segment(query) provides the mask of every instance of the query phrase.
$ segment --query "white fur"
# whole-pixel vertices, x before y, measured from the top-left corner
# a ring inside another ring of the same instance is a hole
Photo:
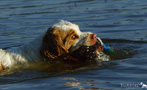
[[[26,63],[26,62],[35,60],[36,61],[41,60],[42,57],[40,55],[40,51],[39,53],[42,41],[42,38],[44,34],[40,36],[34,40],[26,44],[19,47],[15,47],[5,50],[0,49],[0,61],[5,68],[10,67],[16,64],[21,64]]]
[[[62,20],[58,23],[53,25],[52,27],[54,28],[54,27],[58,28],[62,30],[68,30],[72,29],[76,31],[80,36],[81,32],[78,25],[72,23],[67,21]]]

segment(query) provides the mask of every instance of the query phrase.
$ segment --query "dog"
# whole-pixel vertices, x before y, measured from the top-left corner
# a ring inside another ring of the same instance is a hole
[[[103,55],[103,50],[104,50],[102,41],[95,33],[87,32],[81,32],[78,25],[67,21],[61,20],[61,21],[51,26],[47,31],[43,33],[38,37],[32,41],[21,46],[17,47],[13,47],[6,50],[0,49],[0,70],[8,69],[13,67],[14,66],[19,64],[20,65],[26,63],[40,61],[50,62],[55,61],[60,59],[61,60],[66,63],[67,62],[71,64],[74,63],[81,63],[85,62],[89,60],[94,61],[98,61],[101,59],[101,55]],[[103,61],[108,60],[108,58]]]

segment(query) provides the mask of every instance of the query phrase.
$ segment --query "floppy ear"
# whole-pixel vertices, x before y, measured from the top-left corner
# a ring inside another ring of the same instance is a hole
[[[52,59],[54,59],[60,56],[64,55],[68,53],[68,49],[66,49],[63,43],[63,42],[62,38],[61,40],[62,34],[61,30],[54,28],[53,29],[52,27],[48,29],[44,37],[43,38],[42,42],[41,53],[42,55]]]

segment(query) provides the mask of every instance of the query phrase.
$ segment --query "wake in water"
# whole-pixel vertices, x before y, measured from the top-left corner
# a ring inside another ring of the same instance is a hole
[[[104,61],[110,61],[121,60],[126,58],[130,58],[131,57],[137,53],[137,50],[134,49],[132,45],[128,42],[127,41],[125,45],[123,40],[123,47],[121,41],[122,40],[117,40],[120,42],[116,42],[116,40],[113,41],[109,40],[103,40],[109,42],[108,44],[107,42],[107,45],[113,48],[114,46],[115,48],[114,52],[107,52],[103,53],[103,52],[97,54],[99,54],[97,58],[96,59],[97,62],[92,62],[95,60],[91,60],[88,62],[80,64],[77,63],[73,64],[65,63],[59,60],[54,62],[35,62],[34,64],[34,62],[27,64],[29,63],[22,65],[16,65],[14,68],[2,71],[0,71],[0,76],[7,75],[12,75],[16,72],[22,72],[26,70],[32,71],[43,72],[41,71],[46,72],[66,72],[74,70],[86,69],[88,66],[88,68],[91,67],[98,67],[104,64],[100,64]]]

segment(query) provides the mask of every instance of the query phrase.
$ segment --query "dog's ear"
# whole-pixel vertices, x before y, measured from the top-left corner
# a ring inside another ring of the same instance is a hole
[[[60,29],[56,28],[54,28],[50,27],[47,31],[44,37],[43,37],[41,49],[41,53],[42,55],[47,57],[51,59],[54,59],[60,56],[64,55],[68,53],[68,49],[66,49],[65,45],[63,43],[63,38],[62,40],[63,35],[62,31]]]

